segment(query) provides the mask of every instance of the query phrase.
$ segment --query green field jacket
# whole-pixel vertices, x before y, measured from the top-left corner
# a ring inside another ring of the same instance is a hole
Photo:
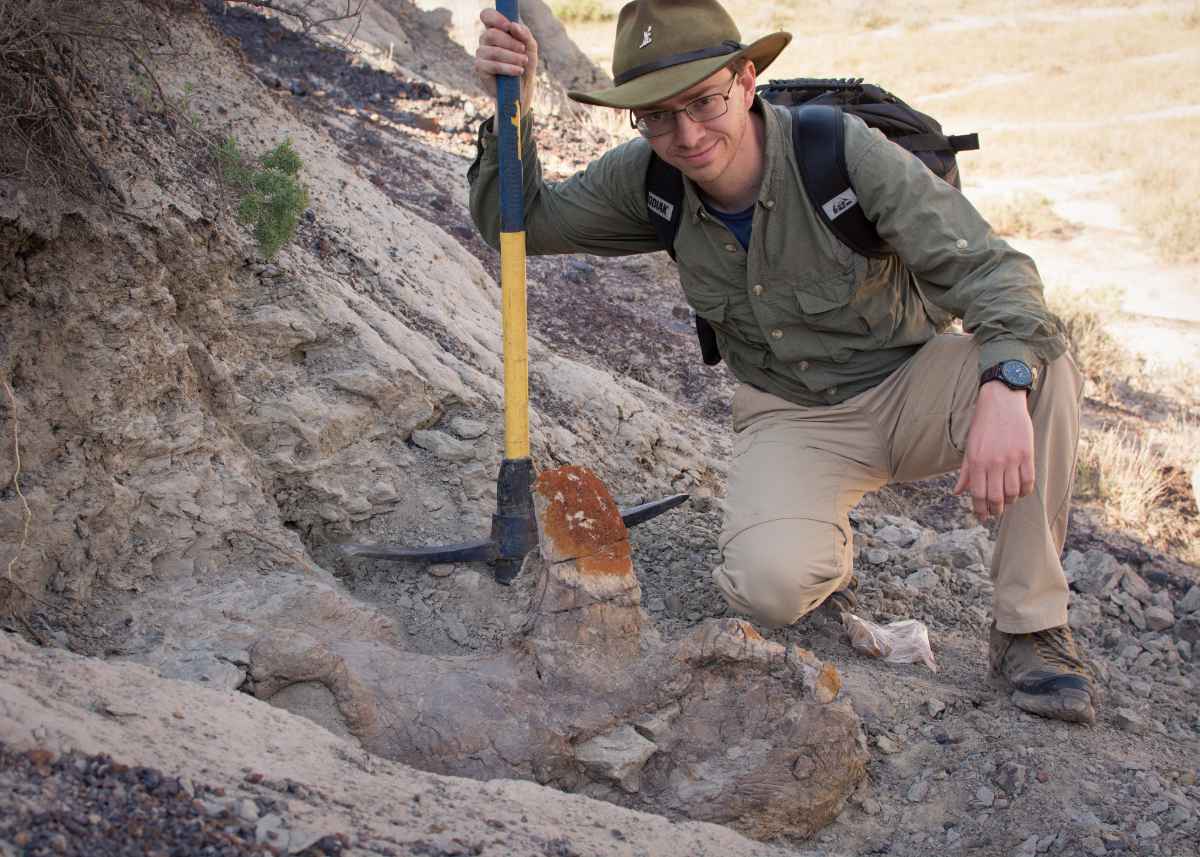
[[[802,406],[839,403],[880,383],[936,333],[938,312],[929,303],[960,319],[981,344],[980,370],[1010,358],[1035,366],[1054,359],[1067,349],[1062,325],[1047,309],[1034,261],[999,239],[964,195],[934,175],[913,156],[847,113],[845,123],[845,159],[859,203],[896,255],[874,260],[849,251],[826,227],[804,193],[791,141],[789,110],[755,100],[765,126],[764,174],[754,214],[749,249],[745,251],[730,230],[707,210],[693,183],[684,178],[684,210],[675,246],[681,283],[689,305],[712,324],[723,356],[736,378]],[[614,148],[562,183],[543,182],[530,119],[522,122],[526,240],[529,254],[582,252],[600,255],[636,254],[662,249],[647,213],[644,180],[652,148],[639,137]],[[491,247],[499,244],[499,170],[496,138],[485,122],[476,159],[468,171],[471,211],[475,224]]]

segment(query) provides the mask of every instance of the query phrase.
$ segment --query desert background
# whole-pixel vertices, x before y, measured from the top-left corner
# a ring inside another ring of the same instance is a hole
[[[979,132],[982,149],[958,157],[965,191],[1004,237],[1034,256],[1088,383],[1074,507],[1064,562],[1073,589],[1070,621],[1102,691],[1094,727],[1054,723],[1019,712],[985,674],[993,532],[948,492],[953,476],[890,487],[865,498],[852,517],[861,616],[926,623],[938,669],[872,659],[851,649],[840,621],[822,611],[785,630],[754,629],[730,615],[711,584],[731,440],[726,369],[703,367],[669,258],[569,256],[529,260],[532,426],[537,467],[588,466],[622,507],[686,490],[690,503],[628,533],[632,565],[599,590],[578,583],[587,557],[532,556],[514,587],[496,585],[486,565],[391,563],[342,557],[343,542],[451,543],[486,532],[503,445],[498,256],[478,238],[466,209],[466,174],[479,124],[493,109],[470,73],[481,3],[386,0],[272,4],[177,0],[0,0],[0,854],[661,855],[1200,855],[1200,410],[1196,388],[1200,336],[1200,5],[1192,2],[1091,4],[1043,2],[741,4],[732,9],[746,39],[784,28],[796,39],[764,77],[864,77],[938,118],[948,133]],[[623,116],[575,108],[563,91],[606,79],[617,2],[522,3],[542,46],[543,81],[533,121],[547,178],[561,179],[631,133]]]

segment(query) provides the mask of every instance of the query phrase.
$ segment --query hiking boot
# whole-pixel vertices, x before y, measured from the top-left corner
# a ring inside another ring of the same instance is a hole
[[[846,586],[834,592],[820,606],[831,612],[840,619],[841,613],[854,613],[858,605],[855,591],[858,587],[857,577],[852,573]]]
[[[993,624],[990,635],[990,660],[993,673],[1002,676],[1013,689],[1012,700],[1017,707],[1040,716],[1072,722],[1093,723],[1095,719],[1093,700],[1095,696],[1088,668],[1080,656],[1069,627],[1063,626],[1027,634],[1012,635],[998,631]]]

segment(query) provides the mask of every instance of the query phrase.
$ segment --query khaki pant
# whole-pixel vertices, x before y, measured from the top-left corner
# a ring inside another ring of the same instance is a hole
[[[714,580],[731,606],[770,626],[787,625],[809,612],[850,579],[854,544],[847,512],[868,492],[889,483],[919,479],[958,469],[979,388],[978,350],[971,336],[948,334],[932,338],[914,357],[880,385],[836,406],[801,407],[747,385],[740,385],[733,400],[735,442],[725,524],[720,540],[724,563],[714,571]],[[1036,491],[1007,508],[1002,517],[991,573],[994,584],[993,615],[999,631],[1024,634],[1066,624],[1068,591],[1060,560],[1066,529],[1078,437],[1082,379],[1069,355],[1040,368],[1038,386],[1029,400],[1034,431]]]

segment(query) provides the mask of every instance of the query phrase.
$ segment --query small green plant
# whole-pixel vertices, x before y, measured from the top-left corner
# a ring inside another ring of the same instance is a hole
[[[132,75],[132,90],[138,101],[138,106],[142,109],[148,109],[150,105],[154,104],[155,97],[152,83],[150,77],[143,72],[140,68],[135,68]]]
[[[297,177],[303,163],[288,139],[254,161],[249,161],[240,151],[234,138],[228,137],[217,148],[217,160],[223,179],[239,196],[237,220],[251,228],[264,257],[271,260],[292,237],[300,218],[308,203],[308,193]]]
[[[181,115],[188,121],[193,128],[199,130],[201,122],[201,117],[192,107],[192,103],[196,96],[196,91],[194,86],[191,82],[186,82],[183,87],[182,92],[176,100],[176,108]]]

